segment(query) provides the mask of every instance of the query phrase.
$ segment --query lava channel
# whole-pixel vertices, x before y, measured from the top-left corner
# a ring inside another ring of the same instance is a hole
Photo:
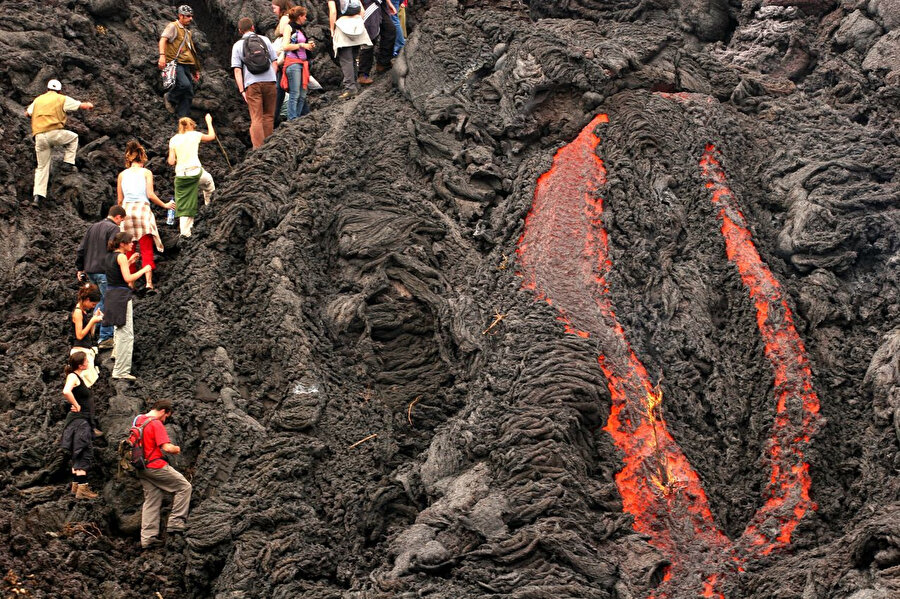
[[[615,477],[625,511],[634,517],[634,529],[641,533],[671,561],[658,597],[662,599],[681,581],[702,581],[701,596],[725,598],[720,589],[725,574],[738,569],[749,546],[764,554],[790,542],[790,535],[807,510],[815,508],[809,499],[809,472],[802,453],[812,434],[818,408],[804,351],[776,282],[757,254],[710,147],[700,163],[716,203],[721,204],[728,257],[736,264],[756,306],[760,330],[766,342],[766,353],[775,369],[778,404],[772,442],[769,451],[772,472],[765,505],[754,515],[738,549],[716,526],[698,475],[669,432],[660,409],[662,391],[653,385],[645,369],[628,342],[611,304],[607,277],[611,269],[607,234],[602,222],[603,199],[599,193],[607,181],[605,165],[597,154],[600,139],[595,131],[609,119],[603,114],[596,116],[576,139],[556,152],[550,169],[538,178],[533,201],[517,251],[523,287],[556,308],[567,332],[596,339],[602,352],[597,361],[605,374],[612,401],[606,430],[623,453],[624,467]],[[795,422],[796,405],[802,406],[802,422]]]

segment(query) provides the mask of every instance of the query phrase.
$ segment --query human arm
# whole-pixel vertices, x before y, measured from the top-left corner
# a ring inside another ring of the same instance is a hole
[[[167,203],[163,202],[155,193],[154,188],[153,173],[148,169],[144,169],[144,173],[146,184],[146,194],[149,200],[161,207],[167,209],[175,209],[176,205],[174,201],[171,201]]]
[[[120,271],[124,280],[130,284],[144,276],[144,275],[152,269],[149,265],[143,267],[134,273],[131,273],[129,267],[129,260],[123,253],[119,253],[116,258],[116,261],[120,268]]]
[[[72,391],[78,384],[78,377],[73,373],[69,373],[67,376],[62,393],[67,401],[71,406],[71,411],[76,412],[81,412],[81,407],[76,400]]]
[[[117,178],[117,205],[121,206],[123,202],[124,196],[122,188],[122,178],[125,171],[120,172]]]
[[[243,80],[243,76],[242,67],[233,67],[234,76],[238,90],[246,102],[246,91],[244,87]]]
[[[159,55],[157,65],[160,70],[164,69],[166,64],[166,54],[169,41],[168,33],[172,24],[170,23],[164,30],[159,40],[158,47]]]
[[[30,117],[32,115],[34,108],[34,102],[33,102],[26,108],[25,112],[26,116]]]
[[[84,268],[85,256],[88,234],[87,232],[86,232],[76,252],[76,257],[75,264],[79,280],[84,272]]]
[[[391,1],[392,0],[386,0],[387,4],[388,11],[390,15],[394,15],[397,14],[397,9]]]
[[[171,166],[175,166],[177,163],[177,157],[175,149],[170,140],[169,151],[168,150],[167,163]]]
[[[202,142],[207,142],[212,141],[216,139],[216,134],[214,129],[211,115],[207,113],[205,116],[205,121],[208,129],[207,133],[200,138]]]
[[[180,447],[171,443],[167,442],[160,445],[160,448],[163,452],[175,455],[180,454]]]
[[[334,0],[329,0],[328,4],[329,10],[329,24],[330,32],[333,38],[335,28],[335,24],[337,19],[337,11],[336,4]]]
[[[84,322],[84,312],[79,308],[75,308],[72,314],[72,321],[75,327],[75,334],[77,339],[82,340],[93,330],[95,324],[101,321],[103,316],[99,310],[96,310],[94,315],[90,318],[86,324]]]

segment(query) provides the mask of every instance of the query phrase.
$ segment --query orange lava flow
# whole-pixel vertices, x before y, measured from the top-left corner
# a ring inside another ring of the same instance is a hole
[[[744,217],[737,206],[735,196],[728,186],[714,146],[708,144],[700,162],[701,171],[712,194],[712,202],[718,207],[728,259],[737,266],[742,281],[755,305],[758,329],[765,343],[765,353],[773,368],[776,410],[772,433],[767,452],[772,471],[765,492],[766,502],[756,513],[746,528],[742,538],[747,550],[765,555],[790,543],[792,533],[807,512],[817,507],[810,498],[811,476],[803,454],[819,424],[819,401],[812,385],[812,377],[803,343],[794,327],[792,313],[783,295],[779,284],[761,258],[754,245]]]
[[[552,165],[537,181],[532,208],[525,221],[525,229],[516,249],[524,287],[557,309],[567,332],[597,339],[602,354],[597,359],[605,375],[612,400],[611,411],[605,428],[623,454],[624,467],[615,477],[625,511],[633,516],[635,530],[649,536],[651,543],[666,554],[672,562],[671,573],[674,578],[690,576],[704,581],[706,596],[721,597],[715,589],[725,562],[735,562],[730,541],[716,527],[699,477],[670,434],[658,406],[662,396],[628,342],[611,304],[607,279],[611,266],[607,236],[602,220],[604,202],[599,192],[606,183],[606,170],[596,150],[601,140],[594,131],[609,119],[601,113],[576,138],[556,153]],[[690,563],[679,558],[690,554]]]

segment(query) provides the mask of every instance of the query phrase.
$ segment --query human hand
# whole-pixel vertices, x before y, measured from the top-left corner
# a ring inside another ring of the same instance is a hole
[[[213,120],[211,115],[208,112],[205,116],[205,123],[206,121],[207,125],[211,125],[212,121]]]
[[[195,71],[192,76],[193,81],[198,82],[199,82],[200,78],[200,74],[199,71]]]
[[[77,271],[76,276],[77,280],[79,281],[83,281],[85,278],[85,272],[83,271]]]
[[[179,446],[172,446],[168,452],[168,453],[176,455],[181,453],[181,450]]]
[[[170,201],[166,203],[165,206],[168,209],[172,209],[172,210],[176,209],[176,204],[174,201]]]
[[[92,321],[97,322],[98,322],[102,321],[103,317],[103,312],[98,309],[97,309],[91,319]]]
[[[84,105],[84,109],[88,110],[92,110],[94,108],[94,104],[90,102],[85,102]]]
[[[166,63],[166,61],[164,56],[160,56],[157,65],[160,70],[164,70]]]
[[[127,259],[129,265],[133,264],[138,259],[139,255],[138,253],[134,253]]]
[[[71,411],[77,413],[81,411],[81,407],[76,401],[71,407]]]

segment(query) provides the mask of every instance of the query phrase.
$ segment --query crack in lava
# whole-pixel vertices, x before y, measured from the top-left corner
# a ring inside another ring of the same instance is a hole
[[[700,164],[714,203],[720,206],[728,258],[736,264],[756,306],[758,325],[766,343],[766,354],[775,369],[776,417],[768,453],[772,469],[765,504],[751,520],[738,548],[717,528],[698,475],[673,438],[659,409],[663,393],[653,385],[645,368],[632,349],[615,314],[609,295],[607,277],[612,267],[606,231],[602,223],[603,199],[599,193],[607,181],[605,166],[596,151],[601,139],[594,132],[609,119],[601,113],[569,144],[557,151],[550,169],[538,178],[533,201],[517,251],[523,288],[533,291],[537,298],[557,308],[566,332],[596,339],[602,352],[598,359],[611,395],[611,410],[605,429],[623,454],[624,467],[615,477],[625,511],[634,517],[634,529],[645,535],[671,562],[660,588],[659,599],[683,584],[702,580],[701,596],[725,598],[720,589],[725,573],[740,570],[745,555],[766,554],[789,543],[791,533],[808,510],[816,508],[809,498],[810,476],[802,455],[817,423],[818,405],[802,343],[793,326],[791,314],[775,280],[758,255],[710,145]]]

